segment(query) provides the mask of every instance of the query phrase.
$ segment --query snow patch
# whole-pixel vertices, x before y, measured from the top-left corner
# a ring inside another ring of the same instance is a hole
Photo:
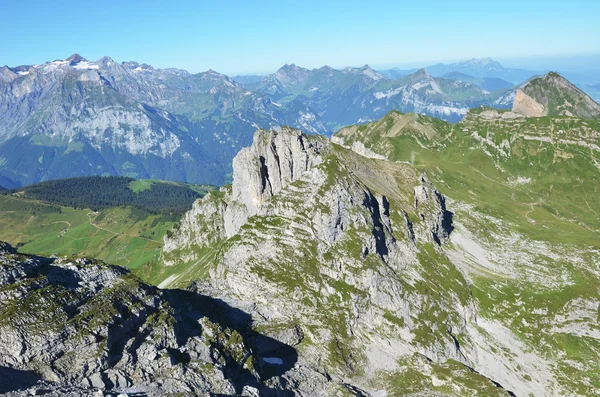
[[[372,95],[379,100],[385,98],[389,99],[390,98],[397,95],[402,92],[403,88],[401,87],[402,88],[391,89],[384,92],[376,92]]]
[[[99,69],[99,65],[86,61],[82,61],[72,66],[75,69],[80,70]]]
[[[282,359],[281,358],[273,357],[266,357],[262,360],[269,364],[276,365],[283,365],[284,363]]]

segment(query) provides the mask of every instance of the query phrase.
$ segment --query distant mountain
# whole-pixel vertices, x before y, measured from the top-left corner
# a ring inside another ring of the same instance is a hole
[[[529,82],[517,90],[513,107],[513,111],[529,116],[565,116],[587,118],[591,118],[600,117],[600,105],[582,91],[576,87],[558,73],[550,72],[543,77],[534,79]]]
[[[238,75],[231,77],[232,80],[242,85],[251,84],[257,83],[263,79],[264,75]]]
[[[521,69],[504,68],[500,63],[490,58],[473,58],[473,59],[450,64],[444,64],[442,63],[426,67],[433,76],[440,77],[452,72],[459,72],[471,76],[479,78],[499,78],[514,84],[518,84],[538,73]]]
[[[504,80],[497,78],[486,78],[488,77],[479,78],[473,77],[460,72],[451,72],[444,75],[443,77],[451,80],[467,82],[473,84],[474,84],[487,91],[493,92],[494,91],[512,88],[514,84]]]
[[[386,77],[394,79],[398,79],[399,78],[413,73],[417,71],[419,69],[411,69],[391,68],[393,69],[381,70],[379,72]]]
[[[268,96],[249,91],[226,76],[210,70],[194,75],[180,69],[156,69],[148,65],[131,62],[118,63],[107,57],[91,62],[76,54],[68,58],[34,66],[0,67],[0,183],[7,187],[21,186],[44,180],[87,175],[122,175],[140,178],[153,178],[215,184],[225,183],[231,171],[230,161],[239,148],[250,143],[252,134],[258,127],[271,128],[283,125],[297,126],[313,133],[327,133],[319,117],[301,103],[293,102],[284,107],[271,101]]]
[[[346,125],[366,122],[380,118],[391,110],[422,113],[457,123],[470,108],[488,104],[492,105],[503,93],[491,93],[469,82],[454,81],[446,78],[436,78],[423,69],[397,79],[390,78],[366,65],[359,68],[346,68],[340,71],[327,66],[311,70],[294,65],[285,65],[275,73],[266,76],[258,83],[246,85],[246,88],[268,95],[272,101],[286,106],[291,101],[298,101],[318,114],[328,130],[334,131]]]
[[[579,86],[580,89],[585,92],[592,97],[595,101],[600,103],[600,83],[596,83],[598,84],[583,84]]]
[[[517,69],[505,68],[498,62],[490,58],[474,58],[472,59],[450,64],[439,63],[434,65],[426,66],[426,68],[433,77],[445,77],[460,80],[466,75],[472,78],[482,79],[499,79],[511,85],[519,84],[528,79],[532,76],[541,73],[522,69]],[[418,69],[409,69],[394,68],[380,71],[385,76],[396,79],[409,74],[413,73]],[[506,84],[497,81],[493,84]],[[453,77],[453,73],[458,73]]]

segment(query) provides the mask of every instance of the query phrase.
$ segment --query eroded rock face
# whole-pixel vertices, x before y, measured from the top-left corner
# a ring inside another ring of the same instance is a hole
[[[301,177],[303,173],[311,169],[322,162],[321,152],[328,143],[324,138],[316,137],[309,138],[298,130],[284,128],[280,131],[260,131],[254,135],[253,144],[249,147],[242,149],[233,160],[233,171],[232,198],[245,205],[250,215],[257,214],[262,206],[272,197],[288,185]]]
[[[259,130],[255,133],[252,145],[241,150],[233,161],[233,185],[222,188],[219,194],[210,195],[194,203],[192,210],[187,213],[179,224],[175,233],[168,234],[164,240],[164,252],[178,251],[182,253],[178,260],[190,261],[196,258],[193,251],[188,250],[193,247],[201,249],[223,238],[230,238],[236,234],[249,217],[261,213],[266,202],[289,184],[300,178],[305,173],[322,162],[321,152],[327,149],[328,141],[321,136],[309,136],[293,129],[284,128],[279,131],[271,131]],[[175,262],[167,258],[164,264],[173,266]]]
[[[514,100],[512,111],[529,117],[540,117],[544,116],[548,114],[548,112],[544,105],[538,102],[533,98],[526,94],[520,89],[518,89]]]

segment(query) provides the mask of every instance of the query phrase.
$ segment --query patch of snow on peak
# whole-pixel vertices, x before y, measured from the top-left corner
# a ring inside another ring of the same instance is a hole
[[[58,60],[56,61],[50,62],[43,65],[42,66],[41,68],[43,72],[51,72],[58,69],[63,66],[68,65],[69,61],[62,61]]]
[[[402,92],[403,88],[404,87],[399,87],[401,88],[391,89],[384,92],[376,92],[373,94],[375,98],[379,100],[385,98],[389,99],[390,98]]]
[[[421,81],[418,82],[413,85],[414,90],[418,90],[425,87],[430,86],[433,91],[439,94],[443,94],[442,90],[441,89],[437,83],[433,78],[428,78],[428,79]]]
[[[143,66],[139,66],[134,69],[133,68],[133,72],[138,73],[142,73],[149,72],[149,70],[145,68],[141,67]]]
[[[99,65],[86,61],[81,61],[76,64],[72,66],[75,69],[82,70],[99,69]]]

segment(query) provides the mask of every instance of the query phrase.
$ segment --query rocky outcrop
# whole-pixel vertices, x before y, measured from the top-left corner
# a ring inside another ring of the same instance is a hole
[[[183,253],[177,260],[191,261],[196,258],[193,247],[197,250],[208,246],[223,238],[229,238],[236,234],[249,217],[263,212],[265,203],[289,184],[300,178],[308,171],[322,162],[322,151],[327,149],[328,141],[320,136],[310,136],[286,127],[278,131],[259,130],[255,133],[252,145],[241,150],[233,161],[233,185],[221,188],[220,192],[208,195],[202,200],[195,202],[191,211],[186,214],[173,231],[166,235],[164,241],[164,252],[168,254],[175,251]],[[165,264],[174,266],[175,262],[166,256]]]
[[[163,396],[170,393],[181,395],[211,395],[215,394],[237,395],[251,389],[263,394],[276,393],[263,382],[277,373],[265,359],[279,352],[285,352],[289,365],[294,366],[294,348],[257,333],[250,328],[251,318],[241,311],[202,295],[186,291],[159,290],[143,283],[124,269],[85,259],[53,259],[21,255],[8,245],[1,244],[0,252],[0,391],[20,395],[17,391],[27,389],[50,395],[117,395],[118,391],[144,393],[149,396]]]
[[[446,202],[445,198],[424,175],[420,179],[421,184],[414,188],[414,205],[419,214],[419,217],[425,222],[433,240],[438,244],[447,243],[453,228],[452,223],[453,213],[446,208]]]
[[[309,137],[297,130],[285,128],[280,131],[258,131],[254,136],[253,144],[249,147],[242,149],[233,160],[233,172],[232,199],[238,201],[246,207],[249,215],[255,215],[266,202],[289,184],[301,177],[303,173],[311,169],[322,162],[321,152],[328,143],[321,137]]]
[[[451,358],[467,365],[473,352],[465,325],[474,318],[474,309],[468,297],[457,291],[445,291],[430,301],[421,294],[421,288],[433,288],[439,282],[435,263],[444,257],[438,250],[447,242],[452,229],[452,215],[446,207],[445,199],[428,180],[406,165],[366,157],[317,137],[310,137],[293,130],[284,129],[278,132],[257,131],[252,147],[243,150],[235,159],[233,185],[198,201],[181,223],[165,240],[165,260],[174,265],[188,263],[185,271],[167,280],[164,285],[183,286],[195,280],[192,290],[217,297],[252,314],[256,325],[274,339],[297,346],[299,366],[336,377],[359,387],[379,370],[395,367],[394,363],[402,356],[416,351],[437,362]],[[424,332],[432,336],[413,344],[401,335]],[[313,373],[305,382],[319,382]],[[284,376],[300,376],[293,370]],[[429,312],[424,318],[413,314]],[[357,374],[365,378],[355,383]]]

